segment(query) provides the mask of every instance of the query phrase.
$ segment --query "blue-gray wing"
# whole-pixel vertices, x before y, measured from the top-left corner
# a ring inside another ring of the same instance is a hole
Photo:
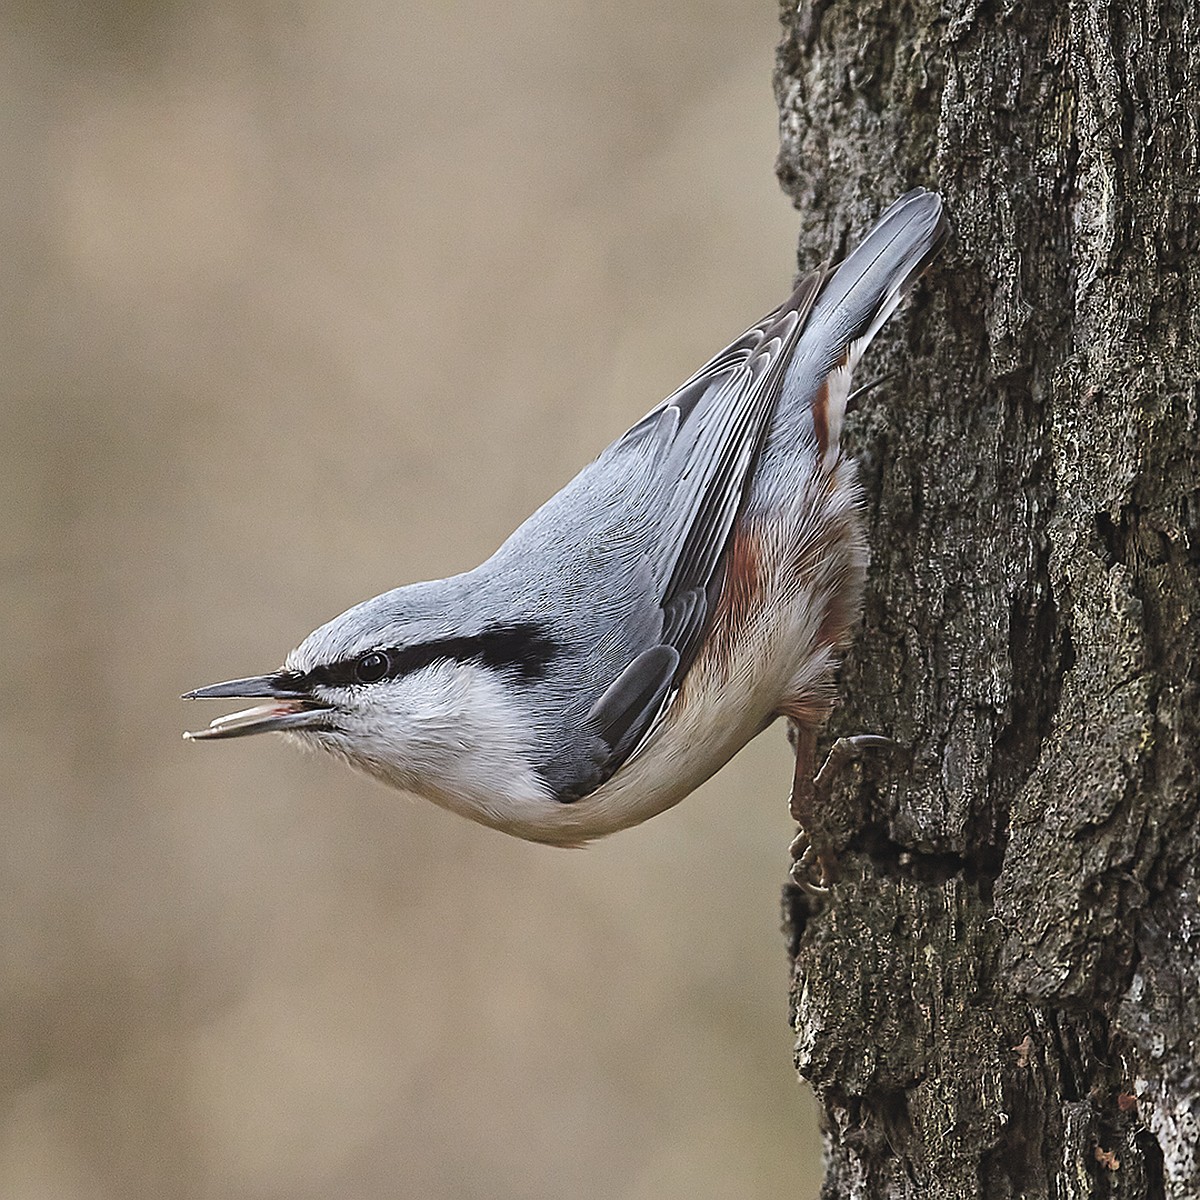
[[[538,618],[562,649],[562,658],[528,698],[531,723],[545,728],[542,774],[560,800],[586,796],[619,768],[670,702],[691,663],[721,591],[723,556],[778,400],[783,374],[824,277],[819,271],[804,279],[787,302],[732,343],[635,425],[530,518],[480,570],[489,612]]]
[[[659,532],[656,566],[663,626],[656,641],[635,657],[597,701],[589,714],[611,751],[603,766],[610,773],[636,751],[655,722],[665,712],[691,662],[721,591],[725,550],[786,382],[783,404],[796,404],[803,386],[814,392],[832,372],[843,395],[834,396],[830,387],[821,421],[810,403],[804,415],[792,414],[792,429],[807,422],[813,448],[833,456],[852,370],[865,348],[945,242],[949,232],[940,197],[917,188],[888,207],[865,238],[833,272],[817,271],[803,279],[789,301],[715,358],[625,436],[636,439],[646,424],[675,428],[662,475],[675,483]],[[799,439],[790,452],[803,452]]]
[[[789,300],[714,358],[610,448],[609,454],[620,455],[629,445],[650,438],[659,446],[654,471],[661,485],[652,540],[653,552],[647,559],[652,609],[644,631],[651,643],[640,650],[596,700],[586,717],[607,748],[597,783],[614,772],[642,740],[658,715],[668,706],[695,654],[722,587],[724,554],[778,399],[782,375],[825,275],[820,270],[804,278]]]
[[[641,744],[670,704],[694,657],[722,590],[725,554],[783,392],[789,405],[797,384],[787,376],[794,353],[814,386],[844,359],[848,346],[859,352],[944,241],[940,199],[918,190],[898,200],[835,273],[817,271],[803,279],[789,300],[731,344],[632,428],[528,521],[491,560],[490,586],[512,597],[512,611],[540,614],[566,647],[570,661],[545,678],[530,698],[531,718],[544,728],[542,773],[560,800],[584,797],[614,773]]]

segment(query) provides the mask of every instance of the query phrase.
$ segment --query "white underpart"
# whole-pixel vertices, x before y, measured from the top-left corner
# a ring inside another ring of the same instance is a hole
[[[339,701],[338,730],[296,734],[306,745],[315,743],[389,785],[418,794],[444,807],[482,823],[504,828],[534,810],[543,811],[555,805],[550,792],[530,764],[530,735],[500,676],[478,664],[446,660],[391,681],[354,689],[329,689],[328,696]]]

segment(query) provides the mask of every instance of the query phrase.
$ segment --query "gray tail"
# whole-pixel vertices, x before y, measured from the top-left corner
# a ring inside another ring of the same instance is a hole
[[[944,245],[951,231],[939,196],[918,187],[894,202],[882,215],[866,237],[828,277],[807,320],[789,371],[803,371],[813,407],[813,421],[820,453],[829,466],[836,459],[841,426],[850,394],[851,376],[867,346]]]

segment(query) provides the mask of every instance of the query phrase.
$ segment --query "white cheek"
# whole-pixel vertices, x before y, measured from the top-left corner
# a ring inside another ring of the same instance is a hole
[[[438,663],[407,676],[367,688],[347,690],[338,697],[342,713],[337,733],[317,735],[321,745],[389,784],[418,793],[476,819],[516,803],[549,801],[549,791],[532,769],[528,752],[531,732],[505,690],[505,683],[493,672],[474,663]]]
[[[452,752],[459,735],[458,725],[463,711],[461,688],[448,666],[441,665],[365,689],[351,701],[343,725],[344,735],[357,753],[417,772],[434,768]]]

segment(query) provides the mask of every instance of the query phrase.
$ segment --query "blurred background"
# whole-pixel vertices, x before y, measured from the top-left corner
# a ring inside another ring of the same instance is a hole
[[[773,177],[775,5],[741,0],[317,3],[28,1],[0,14],[0,288],[3,641],[0,933],[0,1194],[8,1200],[141,1200],[145,1198],[682,1198],[816,1195],[820,1162],[811,1100],[793,1077],[778,908],[788,843],[788,750],[774,729],[683,806],[583,853],[527,846],[370,783],[272,738],[196,746],[179,739],[222,709],[178,702],[185,688],[273,667],[312,626],[382,589],[471,567],[611,439],[786,293],[792,280],[794,221]]]

